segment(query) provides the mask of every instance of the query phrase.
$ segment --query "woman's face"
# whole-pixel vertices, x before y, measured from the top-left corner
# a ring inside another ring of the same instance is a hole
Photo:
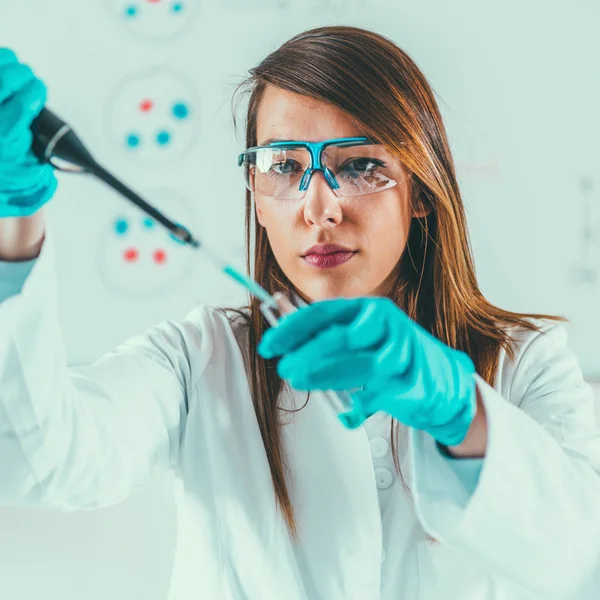
[[[410,199],[410,180],[399,164],[398,180],[403,182],[390,189],[368,195],[338,198],[327,183],[322,172],[315,171],[305,196],[300,200],[283,200],[268,198],[255,194],[255,205],[258,222],[265,228],[275,257],[282,270],[300,294],[309,300],[370,295],[385,295],[394,278],[397,265],[406,245],[411,218],[418,215],[412,213]],[[364,135],[343,111],[312,99],[268,85],[261,102],[257,118],[257,143],[262,146],[270,139],[315,141]],[[351,258],[340,264],[334,256],[327,260],[306,254],[313,245],[338,244],[352,251]],[[393,158],[387,152],[391,164]]]

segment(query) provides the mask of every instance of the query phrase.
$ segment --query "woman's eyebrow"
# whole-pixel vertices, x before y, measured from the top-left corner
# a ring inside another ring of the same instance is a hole
[[[257,145],[262,146],[268,145],[275,142],[290,142],[295,140],[276,138],[270,138]]]

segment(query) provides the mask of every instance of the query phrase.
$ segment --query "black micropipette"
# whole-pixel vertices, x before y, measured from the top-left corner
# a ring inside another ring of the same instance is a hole
[[[202,248],[204,254],[219,268],[226,274],[244,286],[264,303],[270,306],[276,306],[276,303],[269,293],[256,282],[246,276],[192,236],[188,229],[170,220],[158,210],[149,204],[109,172],[96,161],[70,126],[48,109],[44,108],[31,125],[33,136],[32,151],[43,162],[48,162],[60,171],[91,174],[99,179],[129,200],[168,229],[176,239],[196,249]]]
[[[93,175],[133,203],[158,222],[167,228],[176,239],[195,248],[199,248],[200,244],[185,227],[174,222],[144,200],[137,194],[98,163],[93,157],[70,126],[48,109],[44,108],[31,125],[33,136],[32,150],[39,160],[50,163],[57,169],[63,171],[86,173]]]

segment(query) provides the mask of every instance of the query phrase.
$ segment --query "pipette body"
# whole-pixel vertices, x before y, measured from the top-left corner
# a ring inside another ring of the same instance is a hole
[[[59,170],[74,173],[87,173],[97,178],[127,199],[159,223],[168,229],[171,235],[180,242],[198,248],[200,244],[186,227],[174,222],[150,204],[97,162],[78,136],[67,123],[45,107],[31,125],[33,136],[32,150],[39,160],[49,163]]]

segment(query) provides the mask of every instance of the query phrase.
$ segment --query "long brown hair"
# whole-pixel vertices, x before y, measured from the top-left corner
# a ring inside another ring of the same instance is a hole
[[[488,302],[478,288],[468,235],[463,205],[444,125],[433,93],[426,79],[411,58],[391,41],[373,32],[353,27],[338,26],[314,29],[295,36],[263,60],[234,93],[234,123],[235,119],[235,101],[240,91],[250,92],[246,126],[246,147],[257,146],[257,113],[265,88],[269,85],[315,99],[345,111],[367,136],[374,138],[395,154],[411,175],[413,206],[428,206],[432,210],[427,217],[413,219],[405,251],[400,261],[395,285],[388,296],[412,318],[443,342],[468,354],[482,378],[492,385],[496,373],[501,349],[513,356],[508,329],[516,326],[531,330],[538,329],[530,318],[548,318],[543,315],[524,315],[501,310]],[[255,349],[267,327],[256,299],[252,299],[248,310],[249,370],[253,402],[270,466],[276,499],[294,539],[298,534],[285,476],[289,473],[282,446],[279,398],[282,386],[274,361],[262,359]],[[246,192],[246,240],[248,272],[269,292],[292,292],[292,285],[275,260],[264,228],[256,222],[251,193]],[[398,423],[392,419],[391,431],[392,451],[395,467],[403,483],[397,447]],[[253,231],[255,251],[251,257]]]

